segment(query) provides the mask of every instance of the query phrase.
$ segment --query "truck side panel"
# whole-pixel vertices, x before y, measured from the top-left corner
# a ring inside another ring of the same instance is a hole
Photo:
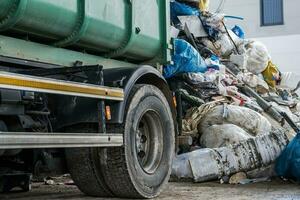
[[[169,60],[168,51],[168,47],[169,37],[168,33],[169,19],[169,11],[168,0],[154,1],[156,0],[125,0],[123,1],[117,0],[26,0],[4,0],[0,2],[0,31],[6,34],[27,35],[31,39],[43,43],[61,47],[76,47],[77,49],[86,50],[100,54],[106,54],[107,57],[126,57],[138,61],[154,60],[157,62],[164,63]]]

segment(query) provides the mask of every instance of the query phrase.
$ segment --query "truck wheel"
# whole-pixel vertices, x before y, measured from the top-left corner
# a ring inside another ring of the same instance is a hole
[[[74,182],[81,191],[86,194],[90,196],[101,197],[112,197],[113,195],[103,179],[103,175],[101,169],[101,159],[99,156],[97,148],[71,148],[65,150],[65,155],[68,168],[72,178]],[[74,133],[78,132],[95,133],[97,130],[97,126],[90,124],[84,125],[78,125],[67,128],[66,132]]]
[[[136,85],[131,92],[126,109],[126,116],[125,123],[121,126],[117,126],[110,128],[110,132],[124,132],[124,146],[116,148],[107,148],[106,151],[102,151],[102,157],[106,157],[106,162],[104,166],[104,179],[110,189],[115,196],[130,198],[152,198],[158,196],[169,179],[171,168],[175,145],[174,134],[174,125],[171,111],[168,103],[164,95],[157,87],[149,85]]]

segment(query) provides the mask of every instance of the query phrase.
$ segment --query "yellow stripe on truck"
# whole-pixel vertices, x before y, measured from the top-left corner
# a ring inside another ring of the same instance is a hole
[[[77,96],[104,99],[109,99],[118,101],[122,101],[124,98],[124,93],[122,89],[102,86],[67,81],[52,79],[23,75],[5,72],[0,72],[0,88],[24,90],[57,94]]]

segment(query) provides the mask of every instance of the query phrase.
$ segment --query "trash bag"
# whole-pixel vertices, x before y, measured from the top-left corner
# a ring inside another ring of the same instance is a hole
[[[250,138],[236,145],[232,145],[223,147],[210,149],[211,148],[203,148],[184,154],[175,157],[172,167],[172,177],[175,177],[179,179],[184,178],[190,179],[193,178],[194,182],[201,182],[218,179],[224,176],[228,176],[240,172],[245,172],[262,167],[267,166],[274,162],[281,152],[285,147],[287,143],[287,137],[282,129],[277,129],[268,134]]]
[[[176,17],[181,16],[187,16],[194,15],[198,16],[200,15],[200,11],[197,9],[189,6],[183,3],[180,3],[176,1],[172,1],[174,2],[170,2],[171,15],[171,19],[174,24],[176,24],[180,23],[178,18]]]
[[[284,88],[295,89],[300,80],[300,74],[295,73],[291,72],[284,72],[281,74],[281,78],[280,87]]]
[[[246,66],[247,70],[255,74],[258,74],[264,71],[267,67],[270,57],[269,53],[265,45],[260,42],[256,41],[251,41],[245,45],[246,51]]]
[[[277,175],[286,178],[295,180],[299,182],[300,182],[300,132],[298,132],[296,136],[287,146],[279,157],[276,162],[275,169]]]
[[[164,67],[163,74],[165,78],[170,78],[178,74],[183,73],[187,73],[192,72],[197,73],[199,72],[204,73],[207,69],[205,62],[201,56],[198,52],[194,47],[184,40],[180,39],[175,39],[174,42],[174,54],[172,57],[172,61],[175,63]]]
[[[197,128],[199,124],[202,120],[205,115],[213,110],[216,106],[220,104],[221,103],[217,101],[213,101],[202,105],[200,107],[196,108],[192,108],[188,110],[186,114],[185,119],[182,120],[182,129],[183,133],[187,135],[190,134],[198,134],[198,128]]]
[[[267,67],[262,73],[263,76],[265,80],[268,84],[270,87],[275,88],[275,86],[279,83],[280,79],[280,73],[277,67],[270,61],[269,60]]]
[[[200,143],[201,147],[208,148],[215,148],[227,146],[235,144],[238,144],[243,141],[253,137],[242,128],[233,124],[222,124],[220,125],[213,125],[207,128],[200,138]]]
[[[272,127],[269,121],[263,116],[255,111],[245,107],[236,106],[232,105],[227,105],[219,105],[215,107],[205,114],[199,122],[198,128],[201,133],[205,133],[210,126],[212,125],[233,124],[243,129],[248,133],[253,136],[255,136],[269,133],[271,131]]]
[[[189,160],[189,154],[183,154],[179,155],[176,155],[178,156],[174,157],[172,165],[172,178],[181,179],[193,179],[193,175],[190,167]]]

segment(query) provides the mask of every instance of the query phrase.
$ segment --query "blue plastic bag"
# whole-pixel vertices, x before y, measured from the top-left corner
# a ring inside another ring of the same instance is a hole
[[[203,73],[207,71],[207,67],[204,60],[203,59],[196,49],[187,42],[185,40],[179,39],[174,39],[174,55],[172,56],[172,60],[174,64],[172,65],[165,66],[164,69],[163,74],[165,78],[169,78],[178,74],[183,73],[193,72],[197,73],[199,72]]]
[[[210,60],[208,65],[208,62],[206,62],[208,70],[209,69],[220,70],[220,64],[221,66],[220,59],[217,55],[214,54],[209,58]]]
[[[239,38],[244,39],[245,38],[245,34],[243,30],[240,26],[235,25],[232,29],[232,30]]]
[[[288,179],[292,179],[296,181],[300,182],[300,132],[298,132],[294,139],[290,142],[284,150],[279,157],[276,162],[275,169],[277,175]]]
[[[175,1],[170,3],[171,11],[171,19],[174,24],[178,24],[179,22],[178,16],[186,16],[195,15],[199,16],[200,15],[200,11],[197,9],[189,6],[185,4]]]

